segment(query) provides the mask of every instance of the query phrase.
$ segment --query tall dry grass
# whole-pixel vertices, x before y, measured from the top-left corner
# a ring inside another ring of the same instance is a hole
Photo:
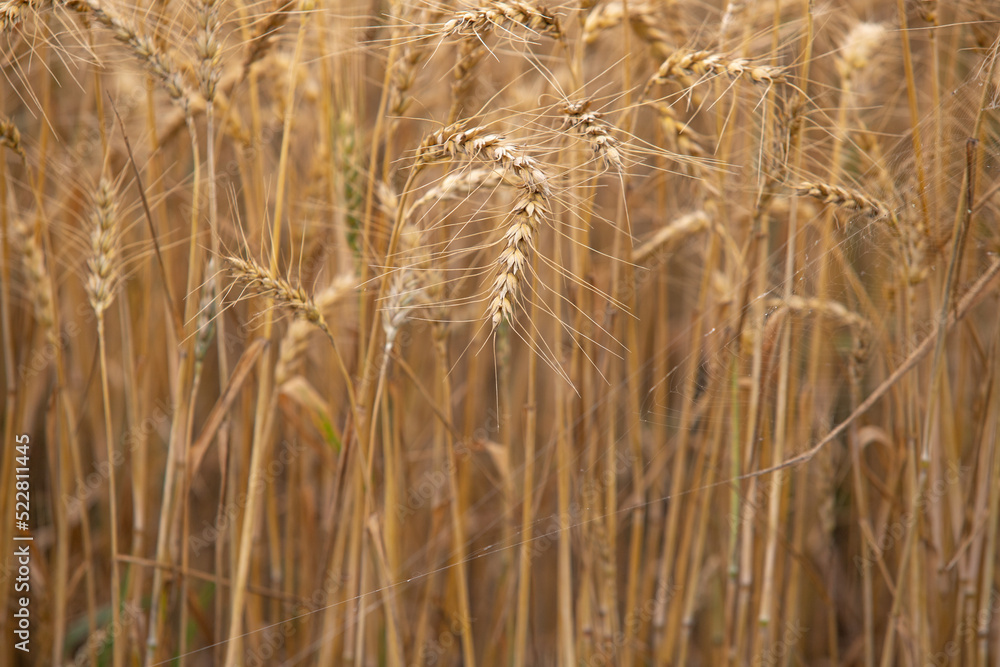
[[[3,460],[0,466],[2,664],[119,665],[990,665],[1000,660],[1000,425],[999,4],[997,1],[597,2],[544,6],[520,0],[461,5],[300,1],[151,3],[0,1],[0,230],[2,234]],[[31,654],[13,648],[15,434],[31,435]]]

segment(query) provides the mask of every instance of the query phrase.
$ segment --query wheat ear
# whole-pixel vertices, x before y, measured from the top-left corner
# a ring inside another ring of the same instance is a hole
[[[91,237],[92,253],[88,261],[90,272],[86,285],[86,289],[91,306],[99,317],[112,303],[119,278],[118,269],[118,219],[114,188],[108,179],[101,179],[94,198],[94,207],[91,217],[92,232]]]
[[[418,66],[426,54],[425,50],[414,44],[406,43],[401,48],[402,52],[399,58],[393,63],[390,80],[391,86],[389,110],[389,115],[395,117],[401,116],[405,112],[412,100],[409,92],[412,87],[417,74]]]
[[[636,264],[643,264],[658,254],[661,249],[683,238],[699,232],[707,228],[711,224],[707,214],[701,211],[697,211],[680,217],[673,223],[658,230],[644,243],[632,252],[632,261]]]
[[[25,15],[30,11],[37,11],[50,3],[37,0],[5,0],[0,3],[0,32],[4,32],[13,28],[21,23]]]
[[[229,265],[234,278],[258,295],[271,297],[279,304],[297,313],[329,335],[329,329],[322,313],[311,296],[300,286],[294,286],[285,278],[273,273],[253,259],[228,256],[224,258]]]
[[[6,118],[0,118],[0,146],[4,146],[11,150],[24,160],[26,156],[21,143],[21,139],[19,131],[12,121]]]
[[[36,320],[42,327],[50,341],[55,341],[57,337],[54,330],[55,323],[54,298],[52,288],[41,245],[27,222],[23,222],[15,226],[21,239],[24,263],[28,285],[32,298]]]
[[[653,55],[660,60],[666,57],[678,43],[684,41],[671,36],[663,26],[672,22],[663,13],[647,3],[633,5],[630,3],[628,9],[629,22],[632,30],[650,49]],[[589,13],[583,25],[583,42],[588,45],[594,43],[600,35],[620,25],[624,17],[624,6],[622,2],[605,2]],[[676,25],[670,27],[676,30]]]
[[[611,168],[620,173],[623,171],[623,163],[622,154],[619,148],[621,142],[611,134],[611,125],[602,118],[603,114],[589,110],[590,100],[569,102],[564,105],[562,110],[565,115],[564,124],[581,136],[591,147],[596,157],[600,157],[606,168]]]
[[[221,46],[218,39],[219,27],[219,10],[217,0],[202,0],[197,16],[198,28],[195,37],[195,52],[199,59],[196,69],[196,76],[201,94],[208,103],[214,100],[218,83],[221,77]]]
[[[486,5],[467,11],[458,12],[453,18],[443,24],[441,31],[443,34],[473,37],[496,31],[509,33],[512,27],[521,26],[539,35],[545,35],[560,39],[563,33],[558,19],[545,7],[515,0],[507,2],[496,0]]]
[[[273,44],[275,36],[287,22],[295,6],[295,0],[275,0],[270,11],[261,23],[248,44],[243,65],[243,77],[245,77],[253,64],[263,59]]]
[[[191,104],[191,95],[178,69],[170,56],[161,50],[152,39],[140,32],[132,22],[117,14],[96,0],[72,0],[67,6],[78,10],[87,11],[100,23],[111,30],[116,40],[128,46],[133,52],[147,67],[156,78],[170,97],[188,115]]]
[[[778,298],[768,299],[764,302],[767,308],[786,307],[789,311],[802,315],[807,315],[815,313],[820,313],[841,325],[863,332],[870,331],[871,327],[870,322],[858,314],[849,310],[846,306],[836,301],[792,295],[786,298]]]
[[[497,261],[498,268],[491,292],[492,296],[486,313],[494,328],[504,320],[511,320],[514,313],[514,301],[520,289],[520,282],[528,266],[528,261],[534,249],[536,233],[548,215],[548,202],[552,195],[547,176],[536,159],[524,153],[523,149],[500,134],[489,132],[484,126],[462,131],[454,124],[425,139],[418,151],[418,164],[461,156],[488,162],[503,173],[512,175],[521,192],[514,204],[505,238],[505,246]]]
[[[690,128],[688,124],[680,120],[673,108],[665,104],[656,104],[655,108],[658,113],[658,117],[670,150],[681,154],[699,158],[706,158],[709,154],[703,145],[704,138]]]
[[[482,189],[489,191],[497,187],[503,181],[503,175],[494,168],[490,167],[452,173],[445,176],[437,186],[429,190],[412,204],[408,208],[405,213],[405,218],[410,219],[414,212],[424,206],[445,200],[459,198],[467,196]]]
[[[848,33],[841,44],[840,55],[836,63],[838,74],[844,79],[851,79],[855,73],[867,67],[870,59],[880,49],[888,31],[882,23],[858,22]]]
[[[888,217],[890,208],[880,202],[862,193],[835,185],[813,182],[801,182],[796,187],[796,193],[801,196],[809,196],[830,204],[865,214],[872,218],[879,218]]]
[[[659,84],[688,75],[726,75],[732,79],[744,79],[756,84],[769,85],[785,80],[784,71],[778,67],[756,64],[746,59],[734,59],[709,51],[694,51],[678,50],[666,59],[659,67],[651,82]]]
[[[422,305],[425,300],[425,290],[418,275],[414,270],[405,268],[399,270],[394,274],[387,297],[386,305],[382,310],[382,325],[386,336],[384,348],[386,356],[390,353],[395,343],[399,330],[408,319],[413,311]]]

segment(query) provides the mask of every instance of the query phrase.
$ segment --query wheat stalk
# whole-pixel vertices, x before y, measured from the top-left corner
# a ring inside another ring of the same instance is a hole
[[[217,258],[213,256],[207,261],[205,274],[209,277],[201,292],[199,307],[198,321],[196,331],[195,355],[198,365],[203,362],[215,333],[218,314],[217,303],[218,288],[217,273]],[[225,341],[220,341],[224,347]]]

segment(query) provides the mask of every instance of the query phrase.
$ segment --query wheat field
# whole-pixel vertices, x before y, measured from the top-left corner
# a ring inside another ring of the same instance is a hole
[[[584,0],[546,7],[527,0],[448,4],[424,0],[155,0],[0,0],[0,307],[5,392],[0,480],[0,664],[113,666],[406,665],[520,666],[691,665],[927,666],[1000,664],[1000,197],[1000,3],[995,0]]]

